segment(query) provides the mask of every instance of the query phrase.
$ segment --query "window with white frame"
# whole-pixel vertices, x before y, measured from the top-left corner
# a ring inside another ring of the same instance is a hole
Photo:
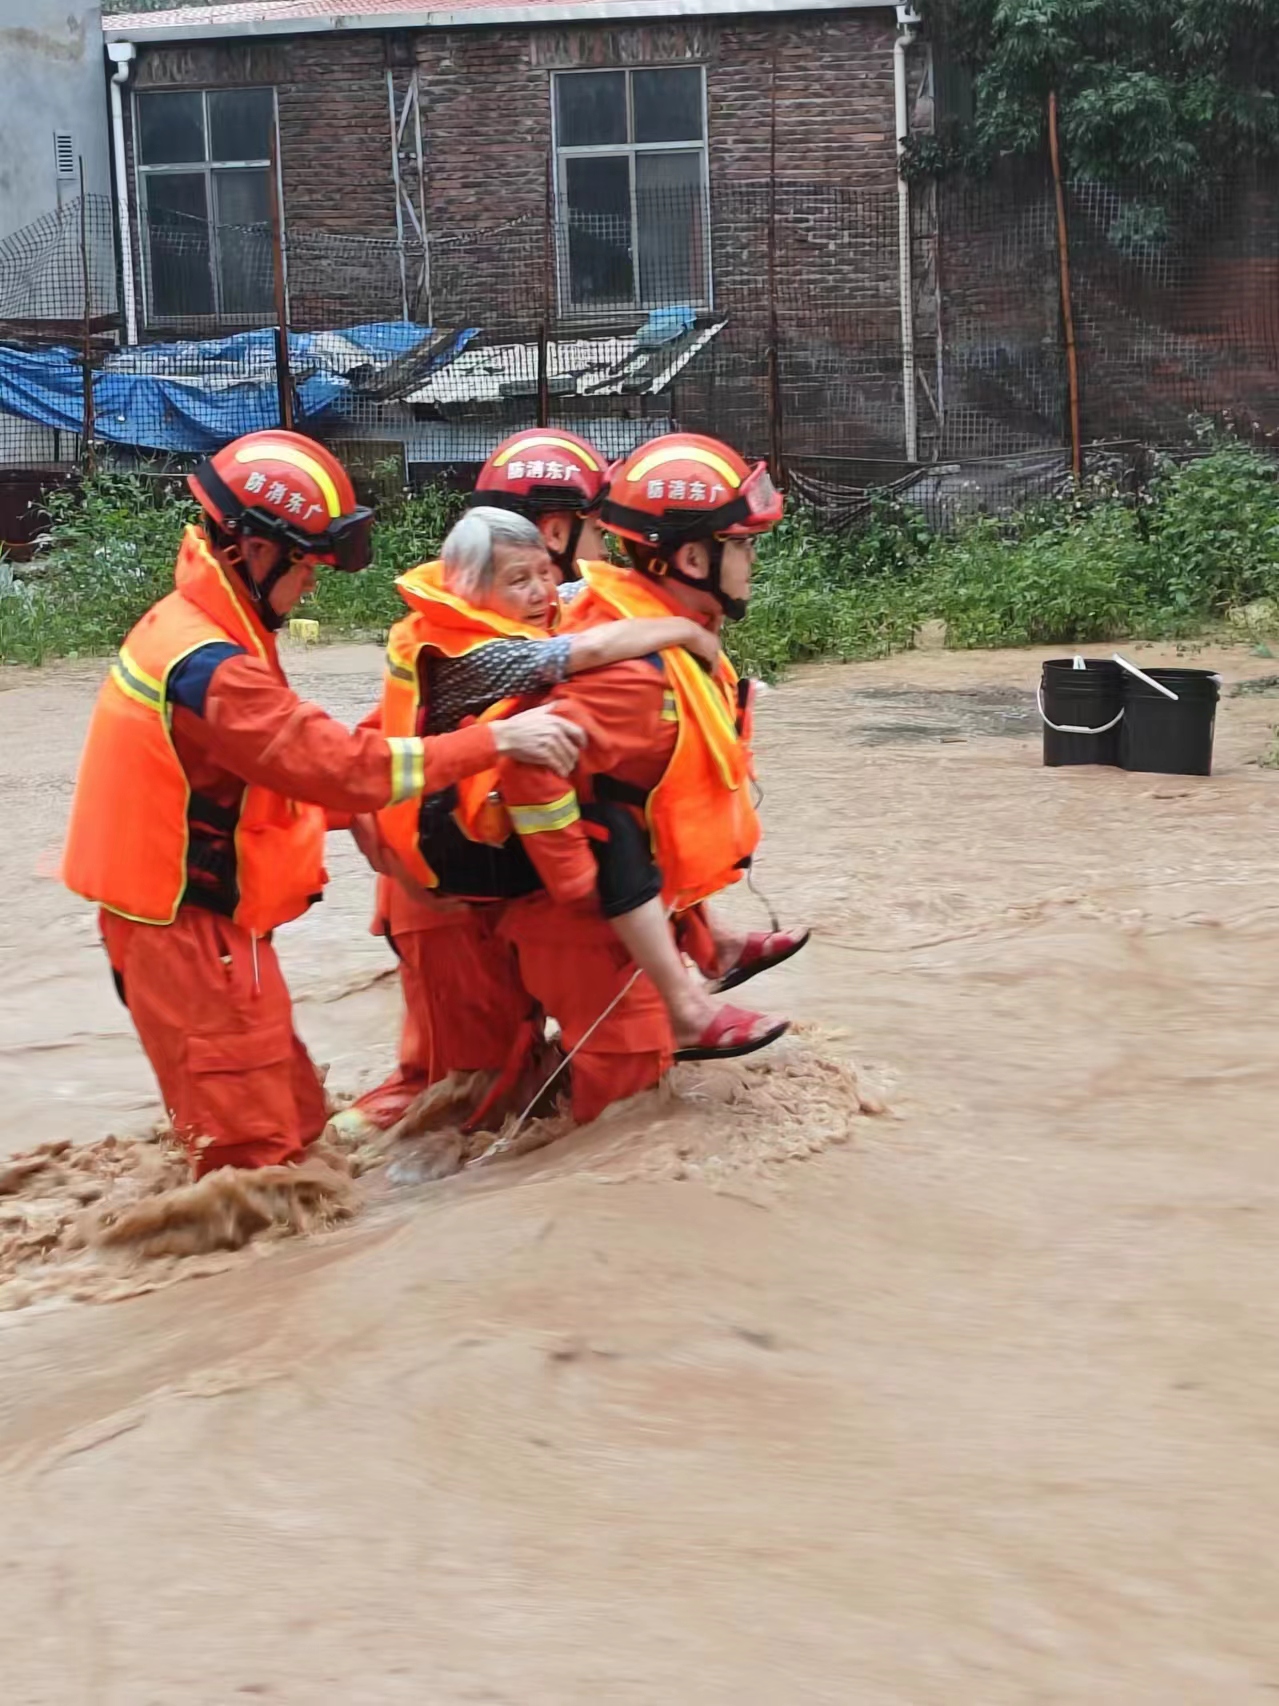
[[[137,92],[135,99],[135,144],[148,316],[153,321],[211,317],[223,320],[259,320],[272,312],[273,296],[269,179],[270,137],[275,120],[274,91],[266,88]]]
[[[565,72],[553,75],[553,99],[560,231],[559,258],[561,307],[571,311],[626,311],[681,304],[709,307],[711,296],[707,175],[705,76],[701,65]]]

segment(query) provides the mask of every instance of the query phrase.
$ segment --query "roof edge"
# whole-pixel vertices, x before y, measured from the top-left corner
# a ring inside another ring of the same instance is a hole
[[[112,17],[143,17],[147,14],[108,14],[102,18],[104,40],[110,42],[128,41],[144,45],[177,41],[256,38],[332,32],[373,33],[403,29],[431,30],[652,19],[675,19],[731,15],[878,10],[892,11],[894,0],[590,0],[577,4],[506,4],[496,0],[493,4],[457,10],[447,6],[431,9],[409,7],[384,13],[343,13],[338,5],[331,13],[313,17],[263,18],[241,23],[198,23],[198,8],[191,6],[192,22],[164,26],[139,24],[126,28],[111,24]]]

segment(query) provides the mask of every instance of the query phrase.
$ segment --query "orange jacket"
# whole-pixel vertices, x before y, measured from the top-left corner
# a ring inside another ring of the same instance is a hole
[[[647,795],[645,813],[667,904],[681,912],[738,880],[759,842],[760,826],[750,794],[749,704],[727,659],[709,676],[690,655],[676,648],[662,654],[658,668],[651,661],[618,665],[565,681],[549,697],[587,732],[588,739],[570,788],[551,771],[503,763],[500,788],[512,820],[550,894],[563,902],[582,902],[595,890],[596,868],[580,813],[580,799],[594,799],[594,777],[605,776],[631,784]],[[589,590],[572,604],[568,626],[578,627],[618,618],[688,614],[658,584],[633,572],[603,564],[581,565]]]
[[[399,578],[395,584],[411,611],[389,631],[379,727],[387,736],[409,736],[423,732],[426,711],[421,663],[423,649],[448,658],[462,657],[493,640],[504,638],[546,639],[546,632],[473,605],[444,587],[442,566],[438,561],[418,566]],[[461,781],[456,819],[469,839],[491,846],[501,846],[512,832],[505,814],[491,799],[498,780],[495,764]],[[379,834],[421,886],[436,887],[438,879],[420,849],[420,802],[408,799],[378,812]],[[513,711],[515,701],[501,701],[484,713],[484,724]]]
[[[325,804],[364,810],[394,795],[420,791],[427,778],[422,741],[387,742],[377,735],[353,736],[290,693],[276,654],[274,637],[262,627],[195,528],[189,528],[178,557],[174,591],[152,608],[128,635],[95,707],[80,767],[63,861],[63,878],[74,891],[123,917],[157,926],[172,923],[188,892],[193,768],[220,780],[228,762],[245,767],[229,803],[234,921],[259,935],[300,914],[324,887]],[[243,680],[245,692],[272,711],[275,728],[221,728],[211,709],[203,720],[167,700],[167,683],[177,663],[208,644],[228,641],[241,650],[218,667],[218,679]],[[316,742],[333,762],[343,755],[363,761],[359,784],[315,786],[312,804],[269,786],[271,775],[296,776],[300,786],[319,781],[322,765],[290,760],[286,748],[296,747],[315,724],[342,735],[342,755],[331,742]],[[175,730],[180,720],[186,732],[180,743]],[[493,753],[476,754],[473,768]]]

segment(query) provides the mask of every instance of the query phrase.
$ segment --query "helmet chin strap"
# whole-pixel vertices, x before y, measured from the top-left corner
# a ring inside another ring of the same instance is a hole
[[[254,581],[239,547],[238,539],[234,539],[225,552],[228,561],[246,588],[259,619],[268,632],[278,632],[284,624],[285,615],[276,611],[270,602],[270,594],[293,566],[293,554],[282,547],[280,559],[260,582]]]
[[[564,581],[578,580],[576,561],[577,551],[584,525],[584,517],[578,514],[573,514],[568,538],[562,550],[548,552],[560,571]]]
[[[673,579],[695,591],[712,594],[728,621],[735,622],[744,619],[747,613],[747,602],[727,593],[722,586],[722,573],[724,542],[718,539],[707,540],[709,555],[709,572],[706,578],[691,577],[668,559],[662,559],[664,574],[655,578]]]
[[[723,587],[721,575],[725,545],[723,541],[716,539],[711,542],[710,587],[728,622],[742,621],[747,613],[747,601],[727,593]]]

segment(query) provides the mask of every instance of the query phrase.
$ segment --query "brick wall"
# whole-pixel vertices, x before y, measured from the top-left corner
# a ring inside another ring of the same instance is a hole
[[[796,423],[834,409],[861,444],[865,429],[895,453],[900,421],[900,379],[894,378],[898,323],[891,10],[883,12],[637,25],[317,36],[140,49],[136,88],[270,84],[278,90],[285,214],[290,236],[290,301],[295,325],[307,327],[400,313],[386,74],[390,62],[400,91],[414,65],[419,79],[435,320],[483,326],[493,336],[521,334],[555,313],[555,267],[547,230],[552,81],[556,70],[698,63],[706,67],[714,304],[730,321],[713,350],[677,387],[675,408],[690,425],[739,427],[754,448],[767,448],[766,366],[773,97],[778,181],[772,261],[782,348],[781,379],[787,416]],[[384,239],[384,248],[346,244],[354,233]],[[809,335],[819,319],[824,333],[811,348]]]
[[[713,295],[729,326],[676,384],[672,408],[686,424],[720,428],[755,450],[768,449],[769,277],[775,285],[781,401],[790,452],[900,456],[902,410],[892,83],[893,13],[883,11],[637,25],[323,35],[139,50],[136,88],[272,85],[278,90],[292,313],[299,328],[398,316],[401,305],[386,80],[388,62],[401,92],[415,67],[420,81],[436,321],[526,338],[555,312],[554,263],[547,226],[552,77],[557,70],[699,63],[707,68]],[[1220,410],[1247,396],[1264,426],[1279,425],[1279,192],[1260,178],[1225,192],[1210,229],[1179,231],[1165,261],[1136,262],[1109,242],[1105,218],[1075,222],[1077,300],[1087,430],[1178,436],[1191,409]],[[1065,416],[1054,216],[1042,169],[1008,171],[974,190],[948,183],[914,191],[916,308],[921,446],[947,457],[1000,456],[1060,441]],[[925,54],[911,56],[916,124],[932,106]],[[769,194],[772,92],[776,91],[776,204]]]
[[[281,136],[281,172],[286,223],[290,231],[330,233],[335,239],[376,233],[389,241],[395,236],[395,201],[390,159],[385,43],[381,36],[353,34],[338,38],[317,35],[265,42],[211,42],[174,47],[140,46],[132,86],[137,90],[269,86],[276,88]],[[333,323],[335,319],[393,317],[400,313],[398,271],[388,255],[370,269],[364,249],[336,242],[323,258],[301,250],[291,291],[295,320],[302,327]],[[136,223],[137,202],[132,129],[132,103],[127,104],[126,138]]]
[[[827,190],[888,191],[893,183],[891,13],[884,12],[742,24],[654,25],[624,29],[423,31],[414,37],[351,33],[275,40],[141,47],[134,80],[136,89],[271,84],[278,90],[285,211],[290,230],[394,236],[395,214],[386,84],[387,60],[416,62],[420,79],[429,224],[444,276],[459,233],[523,220],[530,227],[544,224],[551,131],[551,77],[557,69],[637,64],[701,63],[707,66],[710,176],[713,205],[722,191],[765,182],[770,169],[770,91],[776,81],[778,177]],[[754,308],[758,302],[759,228],[741,204],[716,235],[715,284],[727,308]],[[522,298],[542,284],[532,232],[509,246],[517,277],[491,277],[499,254],[480,253],[464,286],[471,296]],[[826,281],[846,292],[863,281],[856,253],[827,254]],[[818,202],[795,229],[796,260],[812,263]],[[868,296],[881,300],[885,281],[865,279]]]

